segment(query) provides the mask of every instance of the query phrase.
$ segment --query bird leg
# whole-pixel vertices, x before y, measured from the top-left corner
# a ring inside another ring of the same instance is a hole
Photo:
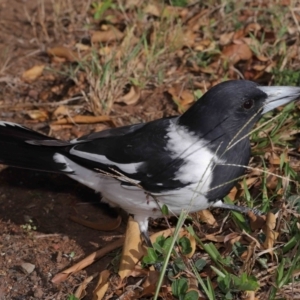
[[[152,248],[153,248],[153,244],[152,244],[151,240],[147,231],[141,231],[141,235],[143,238],[147,247]]]
[[[255,208],[244,207],[231,204],[226,204],[219,200],[210,207],[219,208],[230,210],[231,210],[245,214],[249,213],[247,212],[251,212],[253,213],[257,216],[262,215],[262,212],[259,210]]]

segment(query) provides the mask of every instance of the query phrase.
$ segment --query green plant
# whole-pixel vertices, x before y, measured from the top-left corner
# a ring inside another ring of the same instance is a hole
[[[178,279],[173,281],[172,285],[171,286],[173,295],[179,299],[180,300],[197,300],[198,298],[198,293],[195,291],[188,291],[188,280],[185,278],[180,278]]]
[[[80,299],[76,297],[76,296],[72,294],[67,296],[67,300],[78,300]]]
[[[274,68],[272,72],[272,73],[274,77],[274,84],[277,85],[281,85],[286,86],[284,85],[299,86],[300,84],[300,75],[298,71],[296,70],[286,68],[282,70],[278,69],[279,68]]]
[[[28,232],[34,231],[38,229],[37,228],[33,223],[33,220],[29,219],[26,224],[21,225],[20,227],[24,230]]]
[[[95,20],[99,20],[106,11],[110,8],[115,9],[116,7],[112,0],[105,0],[103,1],[98,2],[94,2],[93,1],[92,6],[94,10],[94,14],[93,16]]]

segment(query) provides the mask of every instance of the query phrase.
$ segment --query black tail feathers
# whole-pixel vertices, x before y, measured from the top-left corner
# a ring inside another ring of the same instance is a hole
[[[61,173],[67,173],[63,170],[66,168],[65,164],[61,163],[55,161],[54,156],[57,153],[61,153],[65,152],[66,147],[70,143],[54,139],[17,124],[8,122],[0,122],[0,163],[3,164],[22,168],[33,169],[43,171]]]

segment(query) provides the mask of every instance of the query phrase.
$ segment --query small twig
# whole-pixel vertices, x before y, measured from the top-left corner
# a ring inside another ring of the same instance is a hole
[[[55,275],[51,281],[54,283],[59,283],[65,280],[71,275],[85,268],[93,263],[108,253],[120,247],[124,244],[125,238],[123,237],[111,243],[101,249],[98,250],[92,253],[88,256],[71,267]]]
[[[35,236],[35,238],[47,238],[58,237],[62,235],[60,234],[55,233],[53,234],[43,234]]]
[[[58,102],[50,103],[52,102],[42,103],[36,103],[38,102],[30,103],[26,103],[18,104],[17,107],[20,108],[35,106],[37,107],[52,106],[59,106],[63,104],[66,104],[72,101],[78,100],[84,98],[81,96],[77,96],[79,97],[75,97],[67,99]],[[0,109],[3,108],[10,108],[14,109],[14,107],[10,104],[2,104],[4,105],[0,105]]]
[[[299,23],[296,16],[295,17],[294,9],[289,6],[289,9],[290,11],[296,26],[298,30],[298,32],[300,32],[300,28]]]
[[[134,299],[131,297],[134,297],[134,290],[138,289],[142,291],[145,289],[141,286],[143,282],[144,282],[146,277],[140,279],[136,284],[128,286],[123,294],[118,297],[117,300]]]

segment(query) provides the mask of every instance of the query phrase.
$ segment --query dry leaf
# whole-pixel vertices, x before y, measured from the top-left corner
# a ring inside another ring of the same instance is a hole
[[[67,106],[63,105],[59,106],[53,113],[53,117],[56,117],[54,118],[59,119],[66,116],[69,116],[70,112],[69,114],[69,108]]]
[[[82,51],[86,51],[91,49],[92,48],[88,45],[80,43],[76,43],[75,46],[77,50]]]
[[[110,271],[106,270],[105,270],[100,273],[100,275],[99,280],[96,287],[95,287],[93,295],[93,300],[102,300],[108,288],[109,284],[108,280],[110,276]]]
[[[217,70],[217,63],[212,63],[212,64],[206,67],[199,67],[199,71],[207,74],[216,74]]]
[[[267,179],[266,185],[268,189],[272,190],[276,189],[276,188],[278,184],[278,177],[274,175],[273,176],[272,174],[268,176]]]
[[[262,229],[265,223],[266,217],[267,216],[260,216],[256,215],[251,211],[249,211],[247,215],[249,219],[250,223],[251,230],[254,231],[258,229]]]
[[[224,238],[226,237],[223,236],[219,236],[212,234],[209,234],[205,235],[204,239],[202,239],[202,241],[207,240],[215,242],[222,243],[224,242]]]
[[[160,18],[162,9],[159,5],[158,7],[158,3],[154,4],[155,3],[147,4],[146,6],[143,10],[145,14],[148,14],[153,15]]]
[[[261,25],[257,23],[250,23],[246,26],[245,30],[245,34],[248,34],[250,32],[256,32],[260,30],[261,29]]]
[[[124,6],[126,9],[134,7],[141,5],[142,1],[143,0],[128,0],[124,1]]]
[[[150,237],[151,242],[154,243],[156,241],[157,237],[162,236],[166,238],[167,237],[172,236],[170,235],[174,234],[175,229],[173,228],[169,228],[171,229],[166,229],[156,233],[152,234]],[[181,228],[179,234],[185,229]]]
[[[246,293],[246,297],[243,299],[248,300],[259,300],[260,298],[255,297],[255,293],[257,292],[254,291],[247,291]]]
[[[239,197],[243,195],[244,195],[245,192],[244,185],[239,185],[239,187],[233,187],[229,194],[228,193],[229,198],[233,201],[237,199]],[[259,176],[261,174],[255,174],[257,173],[253,172],[251,173],[252,177],[246,179],[246,186],[247,186],[249,190],[259,179],[260,178],[256,177],[254,176],[257,175]]]
[[[132,105],[137,103],[140,98],[141,92],[139,87],[132,85],[131,86],[129,92],[120,98],[121,99],[116,99],[115,102],[120,103],[124,103],[128,105]]]
[[[236,232],[231,232],[233,233],[228,234],[224,237],[225,251],[227,253],[231,253],[233,248],[233,245],[237,242],[238,242],[242,239],[242,235],[241,234]]]
[[[51,283],[57,284],[62,282],[66,280],[71,274],[70,273],[66,273],[62,272],[57,274],[56,274],[51,281],[53,282]]]
[[[79,59],[78,54],[74,52],[68,48],[61,46],[58,47],[50,48],[47,50],[47,54],[50,56],[52,56],[62,58],[67,60],[71,62],[78,61]]]
[[[74,294],[74,296],[78,298],[79,299],[81,299],[85,297],[87,293],[86,290],[87,286],[94,278],[94,276],[90,276],[86,278],[85,278],[83,282],[78,286]]]
[[[204,26],[208,26],[206,25],[209,24],[209,20],[208,16],[209,14],[209,10],[207,9],[201,9],[199,13],[196,13],[191,19],[190,17],[187,23],[187,28],[188,26],[189,30],[196,32],[198,31],[200,27]]]
[[[269,158],[269,163],[273,165],[277,165],[279,166],[281,162],[281,159],[276,153],[272,152],[272,154]],[[289,162],[289,160],[288,156],[285,156],[284,161],[285,163]]]
[[[200,298],[202,295],[205,300],[204,294],[202,294],[202,293],[199,289],[199,283],[196,277],[197,276],[192,276],[194,277],[189,277],[188,280],[188,288],[187,292],[192,291],[193,291],[197,292],[198,296],[198,299],[202,299]]]
[[[23,80],[27,82],[31,82],[37,79],[38,77],[42,75],[45,65],[37,65],[35,66],[24,72],[23,71],[22,78]]]
[[[238,40],[244,37],[245,35],[245,29],[243,28],[240,29],[234,32],[233,40]]]
[[[170,5],[166,5],[168,6],[164,6],[163,9],[161,16],[164,18],[170,18],[170,16],[175,17],[181,17],[189,12],[188,11],[188,10],[181,7]]]
[[[130,216],[128,221],[125,235],[125,239],[121,258],[119,270],[118,275],[123,279],[129,275],[135,267],[137,263],[143,255],[143,251],[141,239],[140,235],[140,231],[138,223],[134,221]]]
[[[265,62],[269,61],[269,58],[261,54],[257,55],[256,54],[256,58],[262,62]]]
[[[48,112],[44,110],[29,110],[31,111],[27,111],[28,116],[32,119],[35,120],[42,122],[47,120],[48,118]]]
[[[270,73],[271,73],[276,66],[278,64],[274,61],[272,61],[267,67],[265,70],[265,72]]]
[[[279,235],[279,233],[274,230],[276,225],[276,216],[272,213],[270,212],[267,214],[265,226],[263,228],[263,232],[265,233],[266,237],[264,244],[263,242],[263,247],[266,249],[272,249],[274,246],[274,244],[277,239]],[[273,255],[273,250],[270,250],[269,252],[272,257]]]
[[[158,280],[159,280],[160,272],[156,271],[150,271],[145,278],[145,280],[142,285],[143,289],[143,290],[140,295],[139,293],[139,298],[141,297],[151,296],[155,293]],[[163,285],[166,284],[167,279],[165,277],[163,284]]]
[[[236,198],[238,191],[237,187],[235,185],[231,190],[229,194],[228,193],[228,197],[229,197],[231,201],[234,201]]]
[[[246,184],[249,190],[259,179],[258,177],[253,177],[255,176],[248,178],[246,180]],[[254,172],[250,174],[255,175],[259,175],[262,173],[256,174],[257,171],[254,171]],[[244,187],[243,188],[244,190]]]
[[[168,93],[171,94],[172,97],[175,103],[177,103],[179,107],[178,109],[181,113],[188,109],[190,106],[194,101],[194,96],[190,91],[186,90],[184,90],[181,84],[177,84],[168,89]]]
[[[212,214],[209,210],[202,210],[198,212],[197,213],[197,214],[199,218],[200,221],[210,225],[214,227],[216,227],[218,225],[216,220]]]
[[[276,223],[276,219],[277,217],[272,213],[270,211],[267,215],[266,224],[267,227],[272,230],[275,229]]]
[[[235,64],[241,60],[248,60],[252,58],[252,52],[250,48],[247,44],[242,43],[240,44],[233,44],[224,48],[222,52],[223,57],[225,57],[230,60],[232,64]]]
[[[240,234],[236,232],[234,232],[227,234],[224,238],[224,242],[225,244],[228,243],[232,245],[241,239],[241,234]]]
[[[209,39],[204,39],[200,41],[196,43],[195,42],[194,49],[196,51],[204,51],[206,49],[210,49],[215,48],[215,46],[214,42]],[[214,46],[211,46],[212,45]]]
[[[234,32],[226,32],[222,34],[221,35],[219,41],[220,45],[223,46],[227,45],[232,42],[234,34]]]
[[[107,56],[111,54],[112,52],[112,48],[108,46],[102,46],[104,47],[100,47],[98,52],[100,56]]]
[[[253,65],[252,69],[256,71],[260,71],[259,72],[264,70],[266,67],[266,65],[265,65],[255,64],[257,65]]]
[[[247,250],[244,251],[240,256],[241,259],[245,262],[244,264],[244,268],[247,267],[251,268],[252,263],[253,261],[253,257],[255,257],[255,253],[256,249],[260,246],[257,240],[252,240],[248,246],[247,245]]]
[[[124,33],[120,31],[115,27],[111,25],[107,27],[107,30],[93,32],[91,39],[91,42],[94,43],[104,43],[108,42],[121,40],[124,36]]]
[[[194,47],[196,38],[198,37],[197,33],[191,30],[187,30],[184,32],[182,32],[182,34],[178,36],[178,42],[184,46],[191,48]]]

